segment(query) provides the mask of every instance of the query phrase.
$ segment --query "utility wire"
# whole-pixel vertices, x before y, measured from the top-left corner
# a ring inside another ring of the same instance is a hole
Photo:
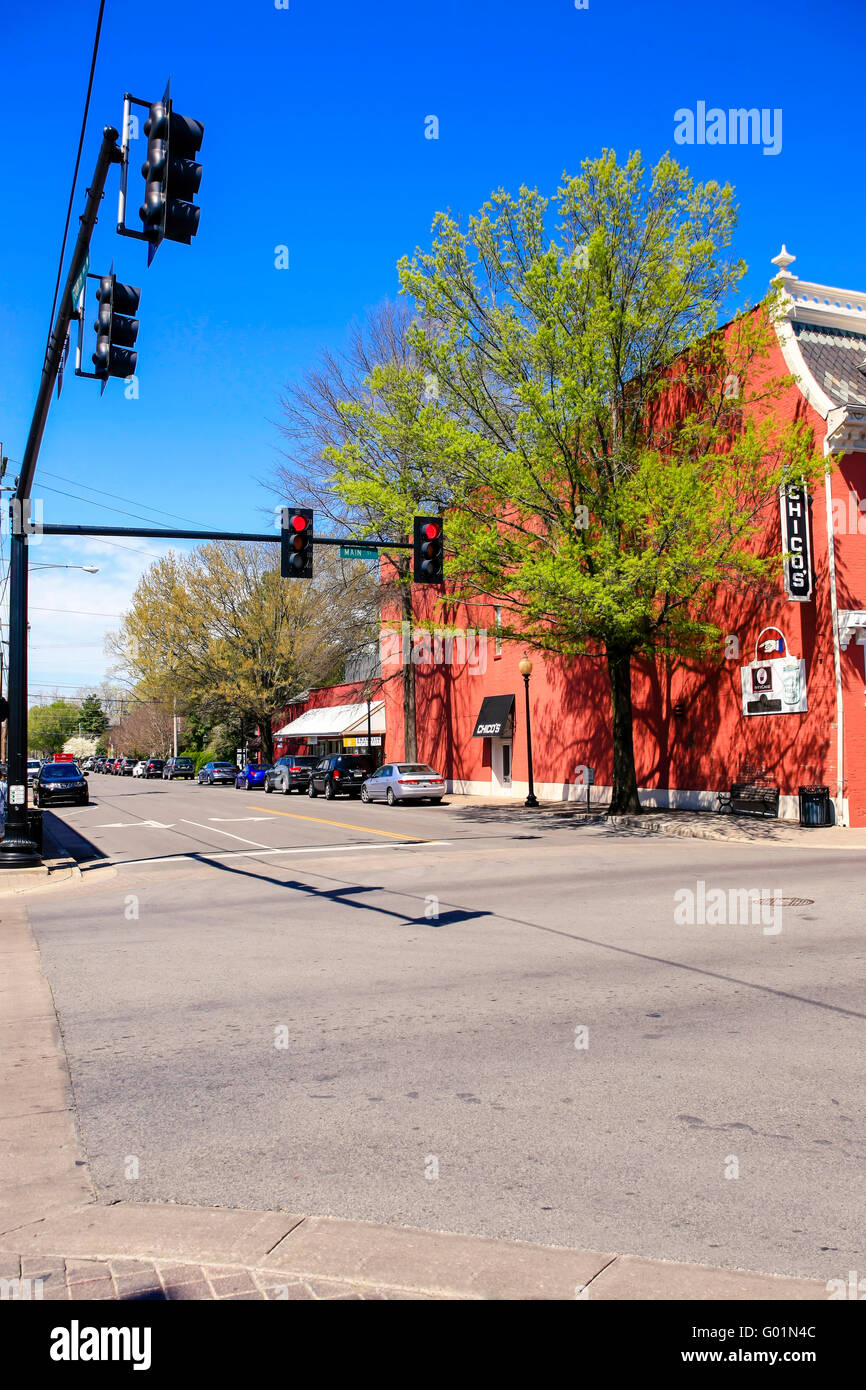
[[[148,517],[119,508],[110,506],[104,503],[66,491],[58,489],[42,484],[42,490],[48,492],[78,500],[101,509],[106,510],[148,523],[153,524],[152,518]]]
[[[94,41],[87,90],[74,171],[66,217],[50,319],[46,348],[50,342],[61,279],[69,228],[74,200],[86,128],[105,5],[105,0],[100,0],[100,4]]]
[[[61,481],[72,484],[90,492],[95,492],[112,498],[116,501],[126,502],[145,511],[150,511],[174,519],[188,522],[198,529],[208,529],[201,526],[201,522],[163,509],[152,507],[135,499],[129,499],[113,493],[84,484],[77,480],[68,478],[46,470],[40,470],[40,477],[49,476]],[[219,529],[215,527],[211,529]]]

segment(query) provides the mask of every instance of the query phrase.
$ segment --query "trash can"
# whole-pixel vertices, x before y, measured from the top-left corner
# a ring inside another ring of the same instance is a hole
[[[800,825],[809,827],[826,826],[830,824],[830,807],[829,788],[825,786],[799,786],[799,793]]]
[[[43,853],[43,811],[39,809],[28,807],[27,812],[27,828],[30,839],[34,842],[40,855]]]

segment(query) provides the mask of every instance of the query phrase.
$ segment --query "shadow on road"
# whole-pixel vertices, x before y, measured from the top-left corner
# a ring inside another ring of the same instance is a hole
[[[78,862],[103,861],[108,857],[95,844],[77,831],[72,826],[46,808],[43,812],[43,832],[46,855],[54,848]]]

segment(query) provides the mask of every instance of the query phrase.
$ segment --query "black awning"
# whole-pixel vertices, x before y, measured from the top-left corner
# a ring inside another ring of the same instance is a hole
[[[515,698],[513,694],[486,697],[483,701],[473,732],[473,737],[501,737],[510,733]]]

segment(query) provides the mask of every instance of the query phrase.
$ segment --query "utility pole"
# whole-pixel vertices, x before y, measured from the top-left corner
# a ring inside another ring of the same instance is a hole
[[[27,751],[27,683],[28,535],[33,533],[29,504],[35,470],[57,376],[73,314],[73,299],[89,264],[89,245],[110,166],[121,161],[117,129],[106,126],[69,270],[45,356],[37,398],[11,509],[10,578],[8,769],[7,827],[0,847],[0,867],[27,867],[41,863],[41,857],[28,829],[26,761]]]

